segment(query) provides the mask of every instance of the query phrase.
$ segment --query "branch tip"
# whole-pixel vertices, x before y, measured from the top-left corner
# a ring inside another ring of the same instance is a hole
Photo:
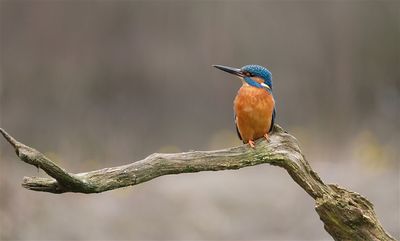
[[[9,143],[16,149],[21,146],[20,142],[19,142],[9,134],[2,128],[0,128],[0,132]]]

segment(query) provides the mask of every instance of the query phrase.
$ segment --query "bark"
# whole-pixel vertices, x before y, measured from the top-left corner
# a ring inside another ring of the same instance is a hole
[[[195,151],[171,154],[155,153],[142,160],[125,165],[75,174],[66,171],[38,151],[16,140],[1,128],[0,131],[8,142],[14,147],[18,157],[27,164],[33,165],[45,171],[52,178],[24,177],[22,186],[30,190],[54,193],[76,192],[81,193],[98,193],[123,187],[136,185],[164,175],[208,171],[215,171],[242,168],[266,163],[284,168],[296,183],[315,200],[315,208],[323,223],[326,231],[336,240],[372,240],[376,241],[395,240],[382,227],[374,211],[372,203],[359,194],[332,184],[325,184],[311,167],[305,158],[300,149],[296,138],[286,132],[280,127],[275,125],[269,141],[261,140],[257,141],[255,150],[246,145],[213,151]]]

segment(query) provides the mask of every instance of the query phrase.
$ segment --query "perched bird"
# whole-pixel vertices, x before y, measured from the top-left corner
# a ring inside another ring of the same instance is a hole
[[[272,93],[272,76],[270,71],[264,67],[257,65],[246,65],[239,69],[220,65],[212,65],[214,67],[239,77],[243,83],[234,100],[235,123],[237,132],[240,139],[245,143],[248,143],[253,149],[255,146],[255,140],[264,137],[268,140],[268,133],[271,131],[274,124],[275,114],[275,102]]]

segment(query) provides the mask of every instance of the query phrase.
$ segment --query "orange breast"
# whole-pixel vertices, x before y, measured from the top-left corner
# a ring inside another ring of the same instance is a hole
[[[239,90],[236,97],[234,101],[234,109],[236,116],[236,124],[244,143],[246,143],[250,140],[255,140],[260,138],[264,136],[269,130],[271,126],[272,116],[273,111],[275,103],[273,97],[269,92],[264,89],[254,87],[244,84]]]

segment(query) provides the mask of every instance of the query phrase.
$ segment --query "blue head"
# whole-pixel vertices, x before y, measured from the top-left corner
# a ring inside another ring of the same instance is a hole
[[[239,69],[220,65],[212,65],[215,67],[226,72],[236,75],[243,79],[246,83],[252,86],[265,89],[270,92],[272,91],[272,75],[270,71],[264,67],[257,65],[246,65]]]

